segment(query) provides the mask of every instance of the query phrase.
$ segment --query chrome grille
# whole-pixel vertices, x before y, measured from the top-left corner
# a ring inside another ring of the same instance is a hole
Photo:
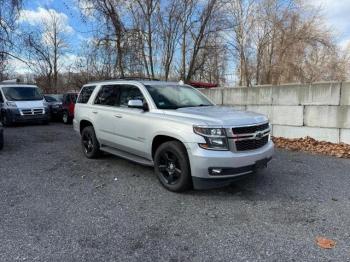
[[[235,141],[237,151],[241,151],[252,150],[260,148],[267,144],[268,140],[268,136],[266,136],[259,140],[254,139],[246,140]]]
[[[46,114],[45,113],[45,112],[43,108],[35,108],[33,109],[20,109],[20,114],[24,116],[40,115]]]
[[[236,127],[232,128],[233,138],[235,146],[236,151],[241,151],[254,150],[262,147],[267,144],[269,139],[270,129],[269,123],[264,123],[264,124],[249,126]]]
[[[265,124],[251,126],[247,126],[239,127],[232,128],[233,133],[236,134],[249,134],[254,133],[258,131],[263,131],[267,129],[269,129],[269,123],[265,123]]]

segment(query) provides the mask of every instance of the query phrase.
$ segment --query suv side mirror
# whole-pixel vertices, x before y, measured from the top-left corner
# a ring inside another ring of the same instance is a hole
[[[129,100],[128,103],[128,107],[133,108],[138,108],[142,109],[143,108],[143,104],[142,100]]]
[[[136,99],[134,100],[129,100],[128,103],[128,107],[130,108],[134,108],[143,109],[144,111],[148,111],[148,105],[147,103],[142,101],[143,100]]]

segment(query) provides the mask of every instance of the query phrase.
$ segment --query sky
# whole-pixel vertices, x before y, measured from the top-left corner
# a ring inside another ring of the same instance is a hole
[[[80,49],[81,42],[91,37],[91,29],[89,23],[85,23],[81,16],[77,2],[79,0],[32,0],[30,1],[24,1],[25,4],[19,20],[20,25],[39,26],[42,22],[48,16],[47,9],[53,9],[57,14],[61,22],[64,26],[70,47],[69,52],[64,59],[64,64],[68,65],[72,59],[76,58]],[[344,48],[350,45],[350,20],[349,16],[350,12],[350,0],[307,0],[308,3],[322,10],[321,13],[324,18],[326,23],[337,36],[337,41],[338,45]],[[11,61],[11,64],[17,73],[30,73],[29,69],[19,61]]]

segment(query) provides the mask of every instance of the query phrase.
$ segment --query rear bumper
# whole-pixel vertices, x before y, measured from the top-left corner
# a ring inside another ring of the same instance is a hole
[[[47,109],[45,112],[45,114],[35,115],[21,115],[18,109],[7,109],[5,112],[8,119],[13,123],[22,123],[33,122],[48,121],[49,119],[49,114]]]
[[[272,141],[270,141],[264,146],[255,150],[238,152],[224,151],[213,151],[202,149],[195,143],[187,143],[186,146],[190,161],[193,184],[195,189],[202,189],[226,186],[243,176],[248,175],[260,168],[266,167],[268,162],[270,161],[274,153],[274,145]]]

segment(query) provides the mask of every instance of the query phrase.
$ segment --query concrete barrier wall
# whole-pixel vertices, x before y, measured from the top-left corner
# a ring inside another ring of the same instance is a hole
[[[221,105],[232,106],[238,109],[251,111],[261,113],[268,116],[273,127],[273,136],[292,138],[299,138],[309,136],[319,140],[328,141],[338,143],[342,142],[350,145],[350,82],[321,82],[323,83],[303,84],[289,84],[277,86],[265,86],[230,88],[200,89],[201,91],[217,104]]]

